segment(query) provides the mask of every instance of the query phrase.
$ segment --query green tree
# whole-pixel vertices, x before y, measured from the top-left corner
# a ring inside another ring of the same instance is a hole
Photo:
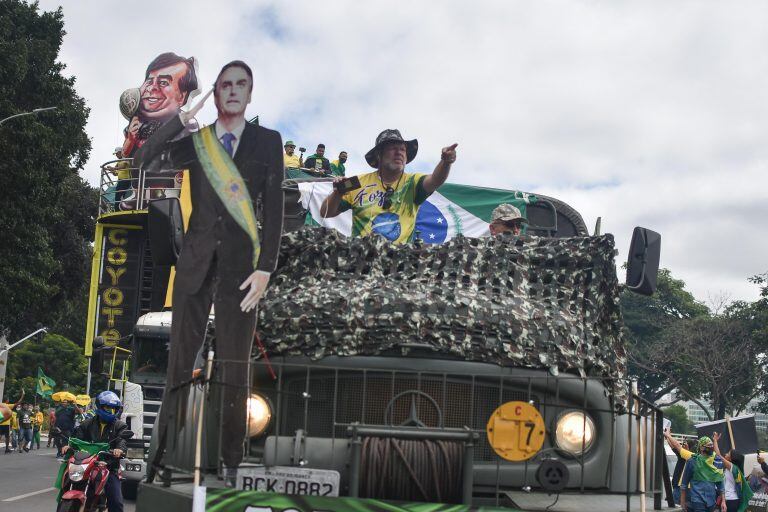
[[[688,417],[685,407],[678,405],[672,405],[672,406],[662,409],[665,417],[671,420],[671,429],[673,433],[690,434],[695,434],[695,430],[692,423]]]
[[[85,299],[90,243],[92,239],[96,192],[78,176],[90,152],[90,142],[85,132],[88,110],[74,89],[74,78],[63,76],[64,65],[56,61],[64,35],[62,11],[41,12],[36,4],[13,0],[0,0],[0,106],[0,119],[37,108],[55,106],[58,110],[14,119],[0,126],[0,188],[3,192],[4,203],[0,213],[0,282],[4,285],[0,298],[0,326],[11,329],[10,339],[16,339],[29,332],[39,321],[67,335],[82,337],[76,326],[85,324],[82,304]]]
[[[642,296],[626,290],[621,294],[621,303],[629,344],[628,350],[630,375],[638,380],[638,387],[640,394],[650,401],[655,402],[668,393],[679,388],[685,388],[694,396],[702,390],[701,383],[693,381],[690,376],[670,362],[665,362],[662,356],[675,350],[675,344],[666,344],[663,335],[672,326],[686,319],[707,316],[710,312],[705,305],[695,299],[693,295],[685,289],[685,282],[673,277],[668,269],[659,269],[657,292],[651,297]]]
[[[33,337],[9,352],[5,396],[14,400],[20,393],[22,387],[26,390],[27,398],[31,399],[35,391],[37,371],[38,367],[42,368],[45,374],[57,382],[56,391],[67,389],[75,394],[84,392],[87,372],[87,361],[83,354],[82,348],[72,341],[60,335],[54,334],[46,334],[41,341]]]

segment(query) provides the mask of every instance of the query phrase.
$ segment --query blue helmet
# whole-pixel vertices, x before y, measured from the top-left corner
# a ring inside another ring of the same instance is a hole
[[[106,423],[111,423],[120,417],[123,407],[120,399],[113,391],[103,391],[96,397],[96,414],[100,419]]]

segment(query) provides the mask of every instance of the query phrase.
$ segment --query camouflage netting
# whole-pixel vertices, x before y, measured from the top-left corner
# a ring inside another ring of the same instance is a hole
[[[306,228],[283,236],[280,261],[260,310],[259,329],[271,355],[306,355],[317,359],[330,355],[374,355],[406,343],[427,343],[440,351],[469,360],[546,369],[556,375],[559,371],[618,380],[627,374],[614,255],[614,241],[611,235],[554,239],[534,237],[468,238],[459,236],[441,245],[393,245],[382,237],[348,238],[325,228]]]

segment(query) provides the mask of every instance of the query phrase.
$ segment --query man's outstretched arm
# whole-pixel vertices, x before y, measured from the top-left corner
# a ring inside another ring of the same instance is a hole
[[[459,144],[455,143],[450,146],[443,148],[441,154],[441,158],[434,170],[432,174],[426,177],[423,182],[423,188],[427,195],[434,193],[447,179],[452,164],[456,161],[456,148]]]

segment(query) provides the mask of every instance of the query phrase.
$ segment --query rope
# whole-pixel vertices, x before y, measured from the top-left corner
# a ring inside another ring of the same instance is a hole
[[[404,440],[389,438],[367,437],[363,439],[361,451],[360,484],[360,496],[368,498],[391,499],[431,502],[454,503],[462,503],[462,474],[464,447],[462,443],[454,441]]]

